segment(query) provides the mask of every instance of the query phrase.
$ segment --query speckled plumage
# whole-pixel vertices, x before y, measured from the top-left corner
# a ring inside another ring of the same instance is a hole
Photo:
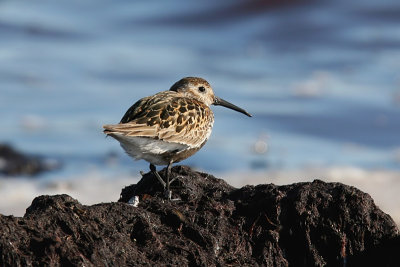
[[[201,78],[193,77],[187,77],[178,81],[171,87],[169,91],[164,91],[151,96],[142,98],[129,108],[121,120],[119,124],[111,125],[104,125],[104,133],[118,140],[126,152],[136,160],[143,159],[154,165],[168,165],[186,159],[198,151],[206,142],[210,136],[214,121],[214,115],[209,105],[221,105],[235,110],[250,116],[246,111],[226,101],[215,96],[211,87],[207,81]]]
[[[146,148],[142,151],[126,152],[136,159],[144,159],[156,165],[167,165],[170,161],[174,162],[178,162],[192,155],[206,142],[210,135],[214,121],[214,117],[213,113],[209,107],[203,103],[195,99],[186,97],[182,97],[182,94],[174,91],[164,91],[148,97],[143,98],[134,104],[126,113],[121,120],[120,124],[114,125],[104,125],[105,133],[120,141],[125,150],[127,150],[124,143],[128,143],[130,138],[142,137],[148,138],[147,142],[157,143],[160,141],[175,144],[168,147],[170,149],[161,149],[159,155],[146,155]],[[150,160],[150,156],[152,158],[157,157],[157,159]]]

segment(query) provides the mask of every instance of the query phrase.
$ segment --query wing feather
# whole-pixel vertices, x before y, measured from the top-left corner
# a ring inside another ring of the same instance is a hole
[[[179,96],[177,92],[169,91],[164,91],[153,96],[144,98],[136,102],[125,114],[118,125],[104,125],[104,132],[109,135],[123,135],[129,137],[146,137],[163,140],[167,142],[183,144],[192,147],[200,146],[210,135],[214,120],[213,114],[210,108],[200,101],[190,98],[186,98]]]

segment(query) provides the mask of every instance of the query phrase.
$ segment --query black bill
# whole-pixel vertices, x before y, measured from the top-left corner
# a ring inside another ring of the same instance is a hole
[[[248,112],[241,108],[233,104],[218,97],[216,97],[215,96],[213,105],[218,105],[226,107],[244,114],[250,117],[252,117],[252,115],[248,113]]]

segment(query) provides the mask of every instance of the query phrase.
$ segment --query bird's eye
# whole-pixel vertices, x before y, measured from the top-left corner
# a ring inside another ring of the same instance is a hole
[[[205,87],[201,86],[197,89],[201,92],[205,92],[206,91]]]

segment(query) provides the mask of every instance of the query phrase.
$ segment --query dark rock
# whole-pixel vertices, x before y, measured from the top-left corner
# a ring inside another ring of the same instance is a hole
[[[23,218],[0,216],[0,266],[235,266],[400,266],[398,228],[391,218],[376,207],[371,197],[355,188],[338,183],[326,183],[319,181],[282,186],[276,186],[272,184],[244,187],[238,190],[211,175],[192,171],[186,167],[177,166],[172,169],[172,177],[180,176],[173,184],[173,196],[181,201],[165,201],[162,197],[162,190],[156,178],[147,173],[140,182],[124,189],[119,202],[84,206],[67,195],[43,196],[34,199]],[[135,195],[141,198],[137,208],[125,203]]]
[[[7,145],[0,144],[0,174],[11,176],[20,175],[35,175],[40,173],[44,171],[47,171],[59,168],[61,165],[57,162],[47,162],[41,158],[36,156],[25,155],[15,150],[11,147]]]

